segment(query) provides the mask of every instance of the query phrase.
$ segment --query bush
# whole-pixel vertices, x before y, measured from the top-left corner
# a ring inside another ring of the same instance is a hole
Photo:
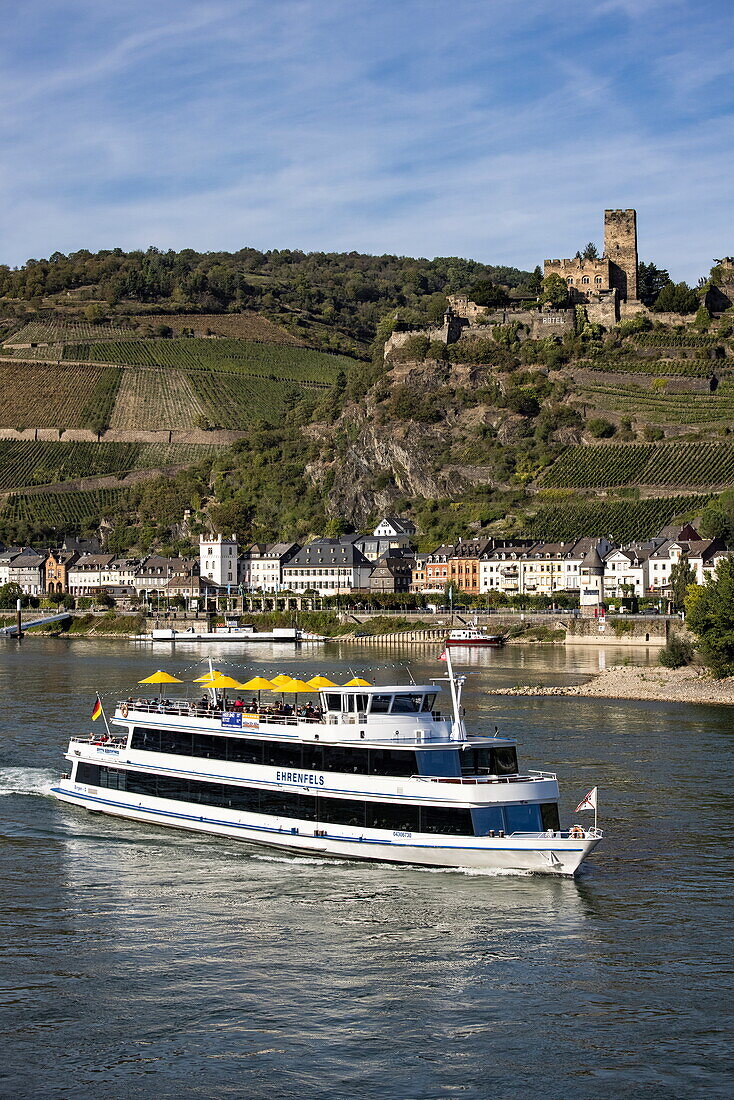
[[[586,428],[589,433],[596,438],[607,438],[615,434],[616,429],[615,425],[603,418],[592,418],[586,423]]]
[[[667,668],[678,668],[690,664],[693,658],[694,650],[692,643],[678,635],[672,634],[665,647],[660,651],[658,659],[660,664]]]

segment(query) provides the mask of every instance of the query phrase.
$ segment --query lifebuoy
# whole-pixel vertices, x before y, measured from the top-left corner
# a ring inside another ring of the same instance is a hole
[[[569,837],[575,839],[580,839],[584,838],[585,834],[583,827],[579,825],[573,825],[569,831]]]
[[[125,702],[121,707],[121,713],[123,718],[127,718],[129,711],[128,705]]]

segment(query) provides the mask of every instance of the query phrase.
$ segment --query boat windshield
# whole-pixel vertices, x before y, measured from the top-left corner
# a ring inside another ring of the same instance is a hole
[[[488,774],[501,776],[517,774],[517,756],[516,749],[512,746],[472,746],[468,745],[461,748],[460,753],[461,769],[462,775]]]

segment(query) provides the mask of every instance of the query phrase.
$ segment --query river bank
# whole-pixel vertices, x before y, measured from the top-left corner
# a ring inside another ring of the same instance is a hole
[[[553,687],[533,686],[489,689],[487,693],[492,695],[539,696],[572,696],[592,698],[629,699],[716,705],[734,705],[734,677],[716,680],[697,668],[666,669],[661,666],[640,668],[622,665],[608,668],[581,685]]]

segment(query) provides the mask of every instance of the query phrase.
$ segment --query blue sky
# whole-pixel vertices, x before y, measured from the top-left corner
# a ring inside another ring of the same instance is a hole
[[[699,0],[399,0],[125,0],[26,0],[22,5],[8,1],[0,47],[0,261],[13,265],[60,250],[148,247],[234,250],[245,246],[469,257],[530,268],[545,258],[571,255],[591,238],[600,244],[604,207],[637,207],[641,258],[652,259],[689,282],[708,271],[713,257],[734,253],[734,4]]]

